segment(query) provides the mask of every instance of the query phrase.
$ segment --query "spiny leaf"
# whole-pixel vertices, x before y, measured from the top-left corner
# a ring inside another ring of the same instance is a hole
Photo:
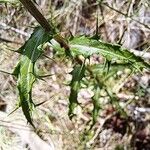
[[[106,59],[104,67],[105,70],[106,68],[107,72],[108,73],[111,65],[111,61]]]
[[[92,126],[96,123],[98,115],[99,115],[99,111],[101,107],[100,104],[99,100],[100,96],[100,88],[97,84],[94,89],[95,91],[93,98],[92,96],[92,100],[93,106],[94,106],[92,115],[93,121]]]
[[[141,70],[144,68],[150,69],[150,64],[146,63],[141,57],[135,55],[131,52],[126,49],[121,47],[120,45],[115,45],[108,43],[92,39],[84,36],[74,38],[69,44],[70,44],[71,51],[73,52],[74,56],[78,55],[82,55],[86,57],[95,54],[100,54],[105,57],[108,61],[112,61],[115,62],[120,61],[124,63],[131,63],[134,68]]]
[[[110,66],[109,71],[105,70],[107,71],[104,70],[104,65],[102,64],[95,64],[90,66],[90,68],[95,76],[99,76],[97,77],[101,78],[102,82],[104,82],[114,75],[119,71],[122,71],[126,68],[131,69],[129,70],[133,71],[130,63],[121,64],[117,63],[111,63]]]
[[[99,40],[100,38],[99,34],[98,33],[99,26],[98,23],[98,12],[97,12],[96,25],[95,31],[95,35],[91,37],[93,38],[91,39]]]
[[[32,120],[31,114],[34,106],[34,104],[32,100],[32,91],[33,83],[35,82],[36,78],[36,76],[34,76],[35,72],[35,64],[37,60],[41,55],[43,52],[42,45],[52,38],[51,37],[48,32],[47,34],[44,29],[40,27],[37,27],[29,39],[19,50],[22,55],[20,60],[13,73],[17,78],[17,85],[20,99],[19,106],[22,107],[23,112],[28,122],[34,127]]]
[[[71,88],[71,90],[69,98],[69,113],[68,113],[70,118],[71,118],[75,115],[74,114],[73,112],[75,107],[77,107],[78,103],[79,104],[77,99],[79,88],[80,90],[80,83],[83,77],[84,77],[85,71],[85,64],[81,65],[75,65],[73,70],[71,74],[72,74],[72,80],[70,84]]]
[[[122,107],[120,106],[119,101],[115,94],[113,93],[112,92],[109,86],[108,84],[107,86],[107,80],[118,72],[118,71],[123,70],[126,68],[127,68],[127,66],[131,67],[130,65],[132,64],[120,64],[114,63],[110,65],[110,67],[109,71],[105,74],[105,72],[103,70],[103,66],[102,64],[98,64],[91,66],[91,69],[94,75],[99,79],[97,83],[98,85],[98,87],[96,87],[94,97],[92,99],[95,97],[95,98],[99,98],[101,96],[97,94],[100,94],[99,89],[100,91],[100,87],[101,88],[105,89],[110,99],[111,104],[123,115],[126,116],[126,113]],[[96,104],[95,108],[97,105],[97,107],[101,105],[98,105],[98,101],[96,101],[95,106]],[[95,111],[96,114],[98,109],[99,110],[101,108],[97,108]],[[101,85],[99,87],[99,81]],[[93,110],[94,112],[94,109]]]

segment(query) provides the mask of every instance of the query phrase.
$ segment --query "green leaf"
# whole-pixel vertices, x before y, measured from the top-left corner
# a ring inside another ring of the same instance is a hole
[[[121,64],[117,63],[111,63],[109,68],[109,72],[107,69],[106,71],[103,64],[95,64],[90,66],[90,68],[95,76],[97,76],[103,80],[103,81],[107,80],[114,75],[119,71],[122,71],[127,68],[131,70],[132,71],[133,71],[132,64],[128,63]]]
[[[113,93],[110,87],[109,80],[107,80],[113,76],[113,75],[117,74],[117,72],[121,70],[122,72],[125,68],[129,68],[131,67],[130,65],[132,64],[120,64],[115,63],[111,64],[108,72],[107,73],[107,69],[105,73],[104,68],[102,64],[96,64],[91,66],[91,69],[93,73],[94,74],[96,79],[98,78],[97,86],[95,86],[95,90],[94,93],[95,91],[93,98],[92,97],[94,107],[93,112],[94,115],[95,113],[95,116],[93,116],[93,123],[97,122],[96,121],[97,116],[100,108],[100,104],[97,102],[99,102],[98,100],[100,96],[100,88],[106,89],[105,90],[107,93],[110,99],[110,102],[117,110],[118,111],[124,116],[126,116],[126,112],[124,110],[120,105],[119,103],[119,99],[117,97],[115,93]],[[131,71],[132,73],[132,68]]]
[[[34,105],[33,101],[32,100],[32,91],[33,83],[35,82],[36,78],[36,76],[34,76],[35,64],[37,60],[41,55],[43,53],[43,49],[42,48],[43,44],[50,40],[51,38],[48,32],[47,34],[44,29],[40,27],[37,27],[29,39],[19,50],[20,51],[22,55],[18,64],[15,69],[13,73],[17,78],[17,86],[19,93],[20,100],[19,105],[21,107],[22,107],[23,112],[28,122],[34,127],[33,123],[32,122],[32,118],[31,116]]]
[[[69,113],[68,113],[70,118],[72,118],[74,115],[74,110],[76,106],[77,108],[78,103],[79,105],[77,98],[80,87],[80,83],[83,77],[84,77],[85,71],[85,64],[81,65],[75,65],[71,74],[72,74],[72,80],[70,84],[71,89],[69,99]]]
[[[150,69],[150,64],[146,63],[141,57],[135,55],[131,52],[124,48],[123,48],[119,45],[115,45],[108,43],[97,40],[83,36],[79,36],[81,37],[76,37],[69,43],[72,53],[73,51],[74,56],[81,55],[82,55],[85,57],[92,56],[90,55],[96,54],[100,54],[105,57],[108,61],[116,62],[120,61],[123,63],[130,63],[132,66],[133,67],[139,70],[141,70],[144,68]]]
[[[99,111],[101,108],[99,100],[100,96],[100,87],[97,85],[95,85],[94,92],[94,96],[92,98],[92,102],[94,107],[93,108],[92,116],[93,120],[92,126],[96,123],[98,115],[99,115]]]

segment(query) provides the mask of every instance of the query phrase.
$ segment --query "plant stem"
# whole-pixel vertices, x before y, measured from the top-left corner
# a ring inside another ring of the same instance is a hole
[[[62,36],[55,33],[55,29],[52,24],[53,23],[49,23],[46,19],[41,13],[31,0],[19,0],[23,5],[30,13],[37,21],[47,32],[52,32],[52,34],[56,34],[54,37],[54,39],[62,46],[60,47],[64,47],[66,49],[64,50],[69,50],[69,47],[65,40]]]
[[[45,30],[51,32],[49,31],[53,31],[53,26],[50,24],[48,22],[38,9],[31,0],[19,0],[23,5],[30,13],[38,22]]]

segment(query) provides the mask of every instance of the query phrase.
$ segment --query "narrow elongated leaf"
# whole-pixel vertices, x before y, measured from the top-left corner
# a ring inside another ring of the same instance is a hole
[[[125,68],[129,67],[130,69],[131,65],[132,64],[121,64],[113,63],[115,64],[111,64],[108,73],[106,69],[106,73],[107,72],[106,74],[103,67],[104,66],[100,64],[96,64],[92,66],[91,65],[91,69],[94,75],[99,79],[98,82],[98,86],[95,86],[95,93],[92,99],[94,107],[93,112],[93,124],[95,123],[97,118],[100,107],[99,100],[98,102],[100,95],[100,88],[101,88],[105,89],[110,99],[110,102],[117,110],[118,111],[123,115],[126,116],[126,113],[122,107],[120,106],[119,101],[119,100],[115,94],[115,93],[112,92],[109,84],[107,84],[108,79],[114,75],[117,74],[118,71],[122,70],[122,72]],[[101,85],[99,87],[99,80]]]
[[[94,125],[96,123],[98,115],[99,115],[99,111],[101,107],[100,104],[99,100],[100,96],[100,89],[98,85],[96,85],[95,88],[95,92],[93,98],[92,96],[92,101],[94,108],[93,106],[93,111],[92,115],[93,121],[92,125]]]
[[[82,36],[74,38],[71,42],[70,40],[70,47],[75,56],[77,55],[81,55],[86,56],[84,57],[90,56],[96,53],[96,54],[100,54],[106,58],[107,60],[115,62],[120,61],[121,61],[125,63],[129,63],[133,65],[131,66],[140,70],[144,68],[150,69],[150,64],[146,63],[141,57],[135,55],[131,52],[124,48],[123,48],[119,45],[115,45],[108,43],[107,43],[93,39],[83,36]]]
[[[43,52],[42,47],[42,45],[50,39],[49,33],[46,33],[43,28],[39,27],[36,27],[34,31],[30,38],[19,50],[22,55],[20,60],[13,73],[17,78],[17,85],[20,99],[19,106],[22,107],[23,112],[28,122],[34,127],[32,120],[31,113],[34,106],[34,104],[32,100],[32,91],[33,83],[35,82],[36,78],[36,76],[34,76],[35,72],[34,74],[35,63],[40,56]]]
[[[70,118],[72,118],[74,115],[73,110],[74,112],[75,106],[76,108],[78,104],[79,104],[77,99],[79,88],[80,90],[80,83],[83,77],[84,77],[85,71],[85,66],[84,64],[82,65],[76,65],[75,64],[74,69],[71,74],[72,74],[72,80],[70,84],[71,88],[69,99],[69,113],[68,113]]]

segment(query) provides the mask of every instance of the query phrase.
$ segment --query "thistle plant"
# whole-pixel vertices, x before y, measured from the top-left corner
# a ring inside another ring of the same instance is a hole
[[[38,22],[41,26],[36,27],[30,37],[25,43],[17,52],[21,54],[20,59],[11,75],[16,76],[17,82],[17,87],[19,95],[18,104],[17,108],[21,107],[24,114],[28,122],[35,128],[32,117],[33,108],[37,106],[34,102],[32,95],[32,89],[34,84],[38,79],[42,79],[38,73],[38,70],[36,66],[37,61],[44,53],[43,45],[50,42],[49,46],[53,48],[56,52],[56,55],[60,53],[72,62],[73,66],[73,70],[70,74],[72,75],[72,79],[69,85],[70,86],[69,107],[68,105],[69,110],[68,114],[70,119],[75,116],[74,109],[80,104],[78,101],[78,94],[81,88],[81,83],[85,80],[90,80],[88,84],[92,84],[94,94],[92,98],[93,109],[92,114],[92,123],[91,127],[96,123],[99,112],[102,107],[99,100],[100,96],[100,92],[103,88],[108,95],[110,99],[110,103],[119,111],[123,114],[125,114],[124,110],[119,104],[118,100],[115,94],[111,90],[107,84],[108,79],[119,71],[127,68],[131,70],[131,73],[143,72],[143,69],[150,69],[150,65],[146,62],[140,57],[135,55],[128,50],[117,44],[113,44],[102,41],[96,36],[89,37],[84,35],[80,36],[73,37],[66,39],[61,36],[59,32],[56,32],[56,28],[52,24],[47,21],[34,4],[31,0],[19,0],[23,5],[31,14]],[[86,63],[94,54],[99,55],[105,59],[105,63],[101,63],[97,64]],[[89,86],[87,83],[85,86]],[[82,55],[83,59],[80,58]]]

